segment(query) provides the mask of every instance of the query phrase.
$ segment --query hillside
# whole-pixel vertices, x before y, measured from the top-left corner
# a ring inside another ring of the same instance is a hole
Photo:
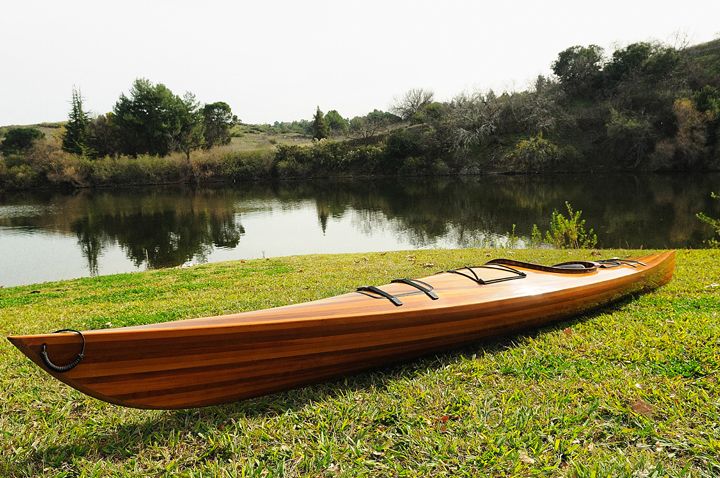
[[[690,46],[684,50],[688,53],[695,56],[707,56],[708,58],[712,57],[717,60],[720,56],[720,38],[711,41]]]
[[[550,77],[539,76],[527,90],[496,93],[491,90],[461,93],[449,100],[437,101],[432,91],[413,88],[397,99],[390,112],[377,110],[349,119],[332,109],[324,113],[318,108],[312,119],[261,125],[241,124],[225,102],[189,106],[162,84],[136,79],[130,97],[120,97],[113,114],[88,119],[77,92],[75,109],[86,115],[85,122],[75,123],[67,152],[60,149],[59,138],[63,123],[36,124],[45,137],[31,131],[15,131],[0,144],[0,189],[23,189],[54,186],[81,187],[188,182],[351,176],[406,176],[623,171],[672,171],[699,172],[720,170],[720,39],[682,49],[655,42],[638,42],[608,52],[595,45],[576,45],[559,52]],[[151,100],[153,115],[142,106]],[[313,136],[324,140],[314,143]]]
[[[276,145],[280,144],[291,145],[298,145],[309,144],[313,141],[307,136],[298,133],[288,132],[280,132],[268,125],[239,123],[232,128],[230,145],[224,148],[239,151],[272,149]],[[23,125],[12,125],[0,126],[0,138],[2,138],[7,130],[14,128],[34,128],[39,130],[44,134],[44,138],[59,145],[65,122],[60,122]]]
[[[694,61],[700,69],[705,70],[706,74],[715,76],[720,75],[720,38],[708,42],[699,44],[688,47],[685,51]]]

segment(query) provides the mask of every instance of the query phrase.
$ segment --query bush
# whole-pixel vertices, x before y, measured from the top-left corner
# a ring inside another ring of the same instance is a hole
[[[247,151],[229,154],[224,157],[224,162],[223,171],[225,178],[234,181],[261,179],[270,177],[273,163],[273,153],[266,151]]]
[[[0,157],[0,191],[4,189],[5,189],[9,179],[8,174],[9,174],[7,165],[6,164],[4,159],[1,154]]]
[[[403,176],[419,176],[428,174],[427,162],[424,158],[420,157],[411,156],[406,158],[402,160],[402,165],[399,169],[398,173]]]
[[[273,175],[280,177],[324,177],[336,175],[349,174],[356,172],[367,174],[384,171],[384,166],[382,150],[374,145],[352,147],[343,142],[321,141],[310,146],[280,145],[277,149],[273,165]],[[372,169],[368,168],[369,162]]]
[[[561,153],[560,148],[552,142],[544,138],[541,134],[529,138],[518,141],[510,152],[506,156],[513,166],[519,170],[527,172],[539,172],[551,168],[557,164],[561,157]]]
[[[27,189],[37,185],[40,179],[39,174],[35,171],[27,164],[21,164],[9,168],[7,176],[8,176],[8,187],[14,189]]]
[[[386,158],[384,148],[377,145],[367,145],[353,148],[349,150],[346,156],[346,160],[351,171],[361,175],[382,174],[383,166]]]
[[[270,177],[273,163],[273,151],[234,151],[212,150],[194,155],[191,161],[193,174],[196,181],[201,182],[224,181],[237,181],[259,179]]]
[[[654,143],[656,134],[650,121],[644,114],[635,115],[621,112],[611,108],[610,118],[606,124],[606,129],[608,148],[612,158],[617,166],[625,166],[631,168],[638,168],[647,157]]]
[[[409,158],[409,157],[422,155],[423,151],[423,147],[420,136],[412,131],[407,129],[403,129],[395,131],[388,136],[386,146],[386,152],[389,157],[399,159]]]
[[[720,248],[720,219],[710,217],[702,212],[696,214],[698,219],[707,224],[713,229],[716,237],[711,238],[706,242],[709,247],[716,248]],[[711,193],[711,197],[715,199],[720,199],[720,196],[715,193]]]
[[[543,241],[542,240],[542,234],[537,224],[533,224],[528,245],[536,248],[541,246]]]
[[[31,148],[36,141],[45,135],[39,130],[35,128],[10,128],[6,133],[0,145],[0,150],[5,154],[19,154]]]
[[[145,155],[132,158],[123,156],[117,158],[107,157],[91,162],[90,183],[94,185],[131,185],[172,183],[181,182],[187,179],[191,172],[190,167],[185,159],[179,155],[175,155],[164,157],[158,157]]]
[[[581,218],[582,210],[574,211],[569,202],[565,202],[568,218],[556,210],[552,212],[550,228],[545,235],[547,242],[558,248],[571,248],[575,249],[582,248],[594,248],[597,244],[597,237],[593,230],[585,230],[585,220]],[[537,233],[534,229],[533,236],[537,237]]]

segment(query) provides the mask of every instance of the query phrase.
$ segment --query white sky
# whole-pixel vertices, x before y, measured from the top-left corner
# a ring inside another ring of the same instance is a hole
[[[345,116],[364,114],[373,108],[386,109],[395,97],[413,86],[433,89],[439,99],[448,99],[465,89],[522,89],[539,73],[547,74],[558,52],[571,45],[595,43],[607,48],[636,41],[655,39],[673,43],[679,33],[692,43],[711,40],[720,34],[720,2],[713,0],[606,0],[602,2],[509,0],[490,2],[457,0],[429,1],[390,0],[334,1],[195,1],[143,0],[105,1],[9,0],[0,5],[0,124],[24,124],[66,119],[72,85],[80,86],[88,108],[95,113],[110,111],[119,94],[126,91],[137,76],[163,83],[177,93],[192,91],[201,102],[226,101],[243,121],[252,123],[309,118],[318,104],[323,110],[336,109]]]

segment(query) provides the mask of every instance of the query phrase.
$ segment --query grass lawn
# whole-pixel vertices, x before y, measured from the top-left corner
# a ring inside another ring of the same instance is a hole
[[[121,408],[87,397],[47,375],[4,340],[0,344],[0,476],[470,476],[716,476],[720,475],[720,251],[678,251],[676,279],[658,291],[552,326],[332,382],[228,405],[185,411],[147,411]],[[262,308],[310,300],[346,292],[363,283],[383,283],[395,277],[415,276],[503,256],[548,263],[588,257],[588,251],[524,250],[520,251],[468,249],[296,257],[224,263],[0,289],[0,331],[3,335],[45,332],[66,327],[81,329],[139,324]],[[638,251],[601,251],[601,257],[642,253]]]

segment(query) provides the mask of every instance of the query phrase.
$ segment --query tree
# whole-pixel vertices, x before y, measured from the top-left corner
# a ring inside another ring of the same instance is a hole
[[[89,153],[94,157],[104,157],[118,154],[120,150],[118,142],[118,131],[114,119],[114,114],[111,112],[104,115],[100,115],[89,122],[88,129],[87,144]]]
[[[612,85],[625,78],[642,72],[644,66],[652,55],[655,48],[652,44],[645,42],[638,42],[613,52],[612,58],[605,67],[605,71],[608,81]]]
[[[680,98],[674,101],[673,107],[677,128],[674,138],[664,138],[656,144],[653,156],[657,169],[682,169],[686,170],[703,169],[709,165],[711,170],[713,166],[705,162],[709,156],[710,149],[708,145],[708,125],[712,123],[712,113],[699,111],[694,102],[688,98]]]
[[[199,104],[196,100],[194,95],[190,93],[186,93],[181,102],[176,105],[177,110],[174,116],[176,121],[174,130],[172,136],[171,149],[180,151],[184,153],[188,162],[190,161],[190,157],[191,151],[198,149],[203,145],[204,139],[204,118]]]
[[[602,78],[601,72],[604,60],[604,50],[596,45],[590,45],[586,47],[580,46],[573,46],[559,53],[557,60],[552,65],[553,71],[560,80],[561,84],[567,93],[576,96],[593,96],[596,89],[601,86]]]
[[[349,132],[355,136],[366,139],[371,137],[393,124],[400,122],[401,118],[391,113],[381,111],[376,109],[366,115],[352,118],[349,123]]]
[[[442,119],[446,113],[446,105],[439,102],[432,102],[423,106],[415,113],[411,119],[415,123],[428,123],[426,124],[436,123]]]
[[[0,150],[5,154],[18,154],[30,149],[36,141],[45,135],[37,128],[25,127],[19,128],[12,128],[7,131],[3,140],[0,144]]]
[[[224,102],[214,102],[216,103],[205,104],[202,109],[202,113],[204,126],[204,148],[208,149],[214,146],[219,145],[228,144],[231,140],[230,129],[237,121],[237,117],[233,114],[229,105]]]
[[[343,134],[347,132],[349,128],[349,124],[348,120],[344,118],[339,114],[337,110],[330,110],[325,116],[325,120],[330,130],[334,134]]]
[[[542,76],[538,76],[532,90],[528,91],[526,96],[527,102],[527,108],[523,116],[524,121],[528,131],[534,133],[547,133],[552,132],[560,126],[567,126],[573,123],[572,119],[565,109],[560,106],[563,96],[563,91],[558,83]]]
[[[432,91],[419,88],[409,90],[401,98],[396,98],[395,103],[391,106],[390,111],[405,120],[409,120],[425,106],[433,102],[434,94]]]
[[[187,104],[163,84],[154,85],[148,79],[137,79],[132,86],[129,97],[122,93],[113,110],[114,120],[117,129],[120,152],[135,156],[143,153],[162,156],[166,155],[180,144],[181,140],[173,135],[179,134],[181,129],[180,124],[185,120],[180,117],[187,113]]]
[[[328,125],[322,112],[318,106],[315,114],[313,118],[312,128],[312,132],[313,138],[318,140],[323,139],[328,137],[329,133]]]
[[[352,118],[349,122],[349,132],[354,136],[362,138],[367,138],[372,137],[373,133],[368,126],[369,126],[366,116],[358,116]]]
[[[707,154],[707,131],[706,126],[708,122],[709,115],[703,113],[698,110],[692,100],[687,98],[680,98],[675,101],[673,105],[673,110],[675,114],[678,128],[675,140],[677,147],[677,151],[684,162],[684,166],[690,169],[694,166],[698,166],[700,162]]]
[[[655,140],[655,133],[649,120],[646,116],[620,112],[612,108],[610,118],[606,125],[608,139],[611,151],[618,166],[624,166],[637,169],[646,158]]]
[[[452,150],[463,151],[485,144],[496,135],[500,122],[501,105],[497,97],[491,89],[485,94],[478,92],[471,94],[462,94],[455,97],[450,105],[450,111],[448,121],[451,132]]]
[[[73,88],[72,92],[71,109],[62,140],[62,149],[67,152],[80,155],[84,155],[88,153],[88,127],[90,123],[90,119],[88,114],[83,108],[83,99],[79,89]]]

